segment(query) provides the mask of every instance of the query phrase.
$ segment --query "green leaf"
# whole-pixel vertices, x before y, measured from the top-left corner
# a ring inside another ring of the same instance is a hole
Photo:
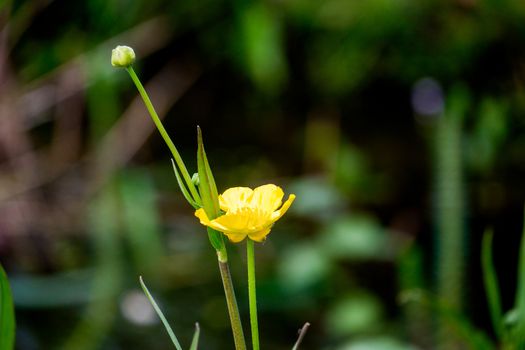
[[[146,286],[142,278],[142,276],[139,277],[139,278],[141,286],[143,290],[162,322],[165,328],[169,335],[172,342],[177,350],[182,350],[182,348],[177,338],[174,333],[165,317]]]
[[[218,193],[214,178],[211,170],[208,161],[204,148],[202,134],[200,127],[197,127],[198,133],[198,151],[197,155],[199,180],[200,180],[199,186],[203,207],[209,219],[214,219],[219,216],[220,210],[218,198]]]
[[[14,348],[15,330],[15,322],[14,309],[12,295],[6,273],[0,264],[0,350],[11,350]]]
[[[195,331],[192,342],[190,348],[190,350],[197,350],[200,333],[200,328],[198,323],[196,323],[195,326]]]
[[[195,209],[198,209],[202,206],[194,200],[188,191],[182,180],[180,175],[178,171],[174,160],[172,158],[171,160],[173,168],[179,187],[185,198]]]
[[[501,340],[503,336],[503,328],[501,304],[498,282],[493,262],[492,249],[492,244],[493,234],[492,230],[486,230],[483,237],[482,246],[482,263],[484,282],[487,296],[487,300],[490,312],[492,322],[495,332]]]

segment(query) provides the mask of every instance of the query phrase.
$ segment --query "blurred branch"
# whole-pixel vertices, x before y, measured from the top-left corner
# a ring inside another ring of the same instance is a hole
[[[94,164],[98,167],[95,180],[89,187],[93,192],[102,185],[111,173],[128,162],[138,150],[155,128],[148,118],[144,118],[144,108],[141,100],[138,95],[131,103],[120,119],[107,134],[96,149],[88,153],[84,160]],[[196,68],[178,68],[172,63],[159,72],[146,86],[154,101],[161,120],[167,112],[192,85],[200,75],[200,70]],[[78,171],[79,164],[63,164],[63,167],[57,167],[46,172],[40,172],[38,177],[22,182],[5,168],[1,173],[6,175],[0,176],[0,185],[4,182],[5,186],[0,186],[3,190],[0,194],[0,203],[35,189],[64,175],[71,171]],[[40,160],[35,164],[43,164],[47,154],[39,153],[35,158]],[[22,154],[18,159],[22,161],[30,155]],[[165,87],[166,82],[171,82],[169,88]],[[0,171],[5,166],[0,165]],[[174,81],[179,83],[173,86]]]
[[[67,164],[75,161],[80,156],[82,144],[82,118],[84,110],[84,95],[79,93],[57,105],[53,133],[49,158],[49,162],[53,168],[62,168]],[[83,86],[85,79],[82,73],[77,69],[73,69],[62,75],[58,84],[57,89],[58,94],[65,94],[69,91]]]
[[[72,73],[84,68],[88,62],[92,61],[97,55],[108,55],[108,75],[117,72],[110,66],[109,61],[111,49],[118,44],[125,43],[133,47],[141,57],[145,57],[164,47],[171,37],[168,20],[164,16],[159,16],[142,23],[121,34],[101,43],[93,49],[82,54],[25,86],[20,95],[17,104],[24,112],[25,119],[24,123],[29,129],[46,121],[43,112],[82,91],[93,82],[88,79],[84,83],[67,90],[59,89],[55,82]],[[100,78],[100,74],[95,77]]]
[[[43,112],[55,105],[65,103],[67,99],[84,90],[92,81],[87,81],[80,73],[86,62],[97,52],[109,52],[115,43],[126,42],[134,46],[141,55],[145,56],[161,48],[169,39],[168,21],[163,17],[156,17],[141,24],[101,44],[91,51],[81,55],[23,88],[19,98],[7,98],[0,100],[0,116],[6,116],[11,115],[13,110],[17,111],[18,118],[0,118],[19,121],[16,128],[21,128],[20,132],[34,127],[44,121]],[[39,165],[47,164],[47,156],[43,151],[33,154],[22,150],[28,147],[21,147],[16,153],[16,162],[32,164],[41,170],[28,172],[34,177],[28,179],[20,174],[11,172],[6,164],[0,164],[3,176],[0,176],[0,183],[3,190],[0,194],[0,203],[39,187],[76,168],[70,164],[63,164],[44,171]],[[134,114],[135,118],[130,121],[121,121],[109,132],[110,138],[106,143],[107,147],[114,147],[117,142],[114,137],[141,136],[137,139],[129,139],[130,143],[134,145],[133,150],[127,147],[125,156],[115,156],[115,152],[111,152],[111,156],[101,156],[107,149],[99,148],[97,158],[120,158],[120,166],[127,161],[136,151],[153,130],[148,121],[138,114],[141,107],[140,99],[135,99],[122,119],[127,120],[127,115]],[[156,79],[148,87],[151,91],[162,115],[169,109],[195,80],[197,76],[189,76],[186,71],[182,73],[183,78],[176,76],[175,69],[172,67],[160,72]],[[6,127],[1,127],[6,137],[1,137],[4,147],[14,147],[15,143],[10,140],[14,131]],[[179,87],[175,87],[175,94],[170,85],[170,96],[165,88],[161,86],[155,88],[164,81],[180,81]],[[68,126],[56,126],[57,137],[63,134],[62,129]],[[55,154],[58,140],[54,144]],[[190,70],[190,75],[195,74],[194,70]],[[135,136],[132,130],[138,130]],[[67,125],[71,121],[64,121]],[[117,131],[122,127],[124,131]],[[128,147],[128,143],[121,146]],[[108,57],[108,70],[110,68]],[[69,109],[65,106],[62,110]]]

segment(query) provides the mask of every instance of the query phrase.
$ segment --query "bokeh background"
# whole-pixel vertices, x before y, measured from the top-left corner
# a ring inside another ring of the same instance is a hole
[[[458,312],[455,321],[467,321],[493,339],[480,266],[481,237],[485,229],[493,227],[495,259],[505,311],[513,307],[525,195],[525,2],[518,0],[327,0],[201,1],[61,0],[4,0],[0,4],[0,260],[10,277],[16,305],[18,349],[169,349],[171,342],[139,289],[138,276],[143,276],[183,344],[189,344],[195,322],[201,323],[201,349],[232,349],[233,345],[215,256],[205,233],[179,191],[171,167],[169,151],[157,133],[126,71],[110,67],[110,50],[119,43],[134,47],[138,57],[135,67],[190,170],[195,171],[196,125],[203,129],[208,156],[221,192],[228,187],[274,183],[297,195],[297,201],[256,252],[261,341],[264,349],[290,349],[303,322],[312,323],[302,349],[433,349],[440,343],[438,324],[451,315],[415,297],[424,291]],[[230,263],[245,327],[248,320],[244,245],[229,245]],[[452,331],[451,336],[465,349],[470,342]]]

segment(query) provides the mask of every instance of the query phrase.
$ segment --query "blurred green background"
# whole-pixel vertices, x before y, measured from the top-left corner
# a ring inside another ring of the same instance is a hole
[[[433,349],[437,346],[468,348],[468,341],[455,334],[450,346],[434,331],[441,316],[422,302],[403,303],[402,293],[423,289],[436,296],[492,337],[480,266],[481,235],[486,227],[493,227],[496,268],[500,277],[504,309],[510,309],[514,296],[525,196],[525,3],[521,0],[298,0],[234,1],[0,0],[0,261],[10,276],[17,314],[17,349],[169,349],[170,341],[139,288],[138,275],[142,275],[183,343],[189,345],[195,321],[201,323],[201,349],[233,349],[226,307],[213,249],[177,187],[168,152],[125,71],[110,67],[111,49],[120,43],[134,47],[138,57],[135,67],[188,166],[195,172],[196,125],[203,129],[209,159],[221,192],[229,187],[275,183],[298,196],[290,212],[276,226],[265,243],[256,247],[261,344],[264,349],[290,349],[303,322],[312,324],[301,349]],[[244,245],[229,245],[231,268],[245,326],[248,320]]]

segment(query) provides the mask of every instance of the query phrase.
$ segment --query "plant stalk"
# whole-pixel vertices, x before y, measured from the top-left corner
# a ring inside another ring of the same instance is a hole
[[[259,350],[259,336],[257,314],[256,288],[255,267],[254,241],[248,238],[247,241],[247,253],[248,275],[249,304],[250,314],[250,319],[252,338],[253,350]]]
[[[195,201],[199,201],[200,197],[195,187],[179,153],[164,127],[151,101],[140,80],[131,66],[126,68],[126,69],[137,88],[153,121],[172,154],[176,163],[181,171],[183,177]]]
[[[227,260],[222,259],[219,250],[218,252],[218,261],[219,267],[224,289],[232,330],[236,350],[246,350],[246,345],[239,312],[234,290],[231,276]]]
[[[217,250],[218,262],[228,308],[235,345],[235,350],[246,350],[246,346],[241,322],[231,276],[229,269],[226,247],[222,244],[220,249]],[[193,201],[198,203],[202,202],[200,196],[195,186],[191,180],[191,178],[179,153],[164,127],[149,97],[140,80],[131,66],[128,66],[126,69],[139,92],[154,123],[171,152],[176,163],[179,168],[182,175],[191,194]],[[185,190],[181,185],[181,190]]]

